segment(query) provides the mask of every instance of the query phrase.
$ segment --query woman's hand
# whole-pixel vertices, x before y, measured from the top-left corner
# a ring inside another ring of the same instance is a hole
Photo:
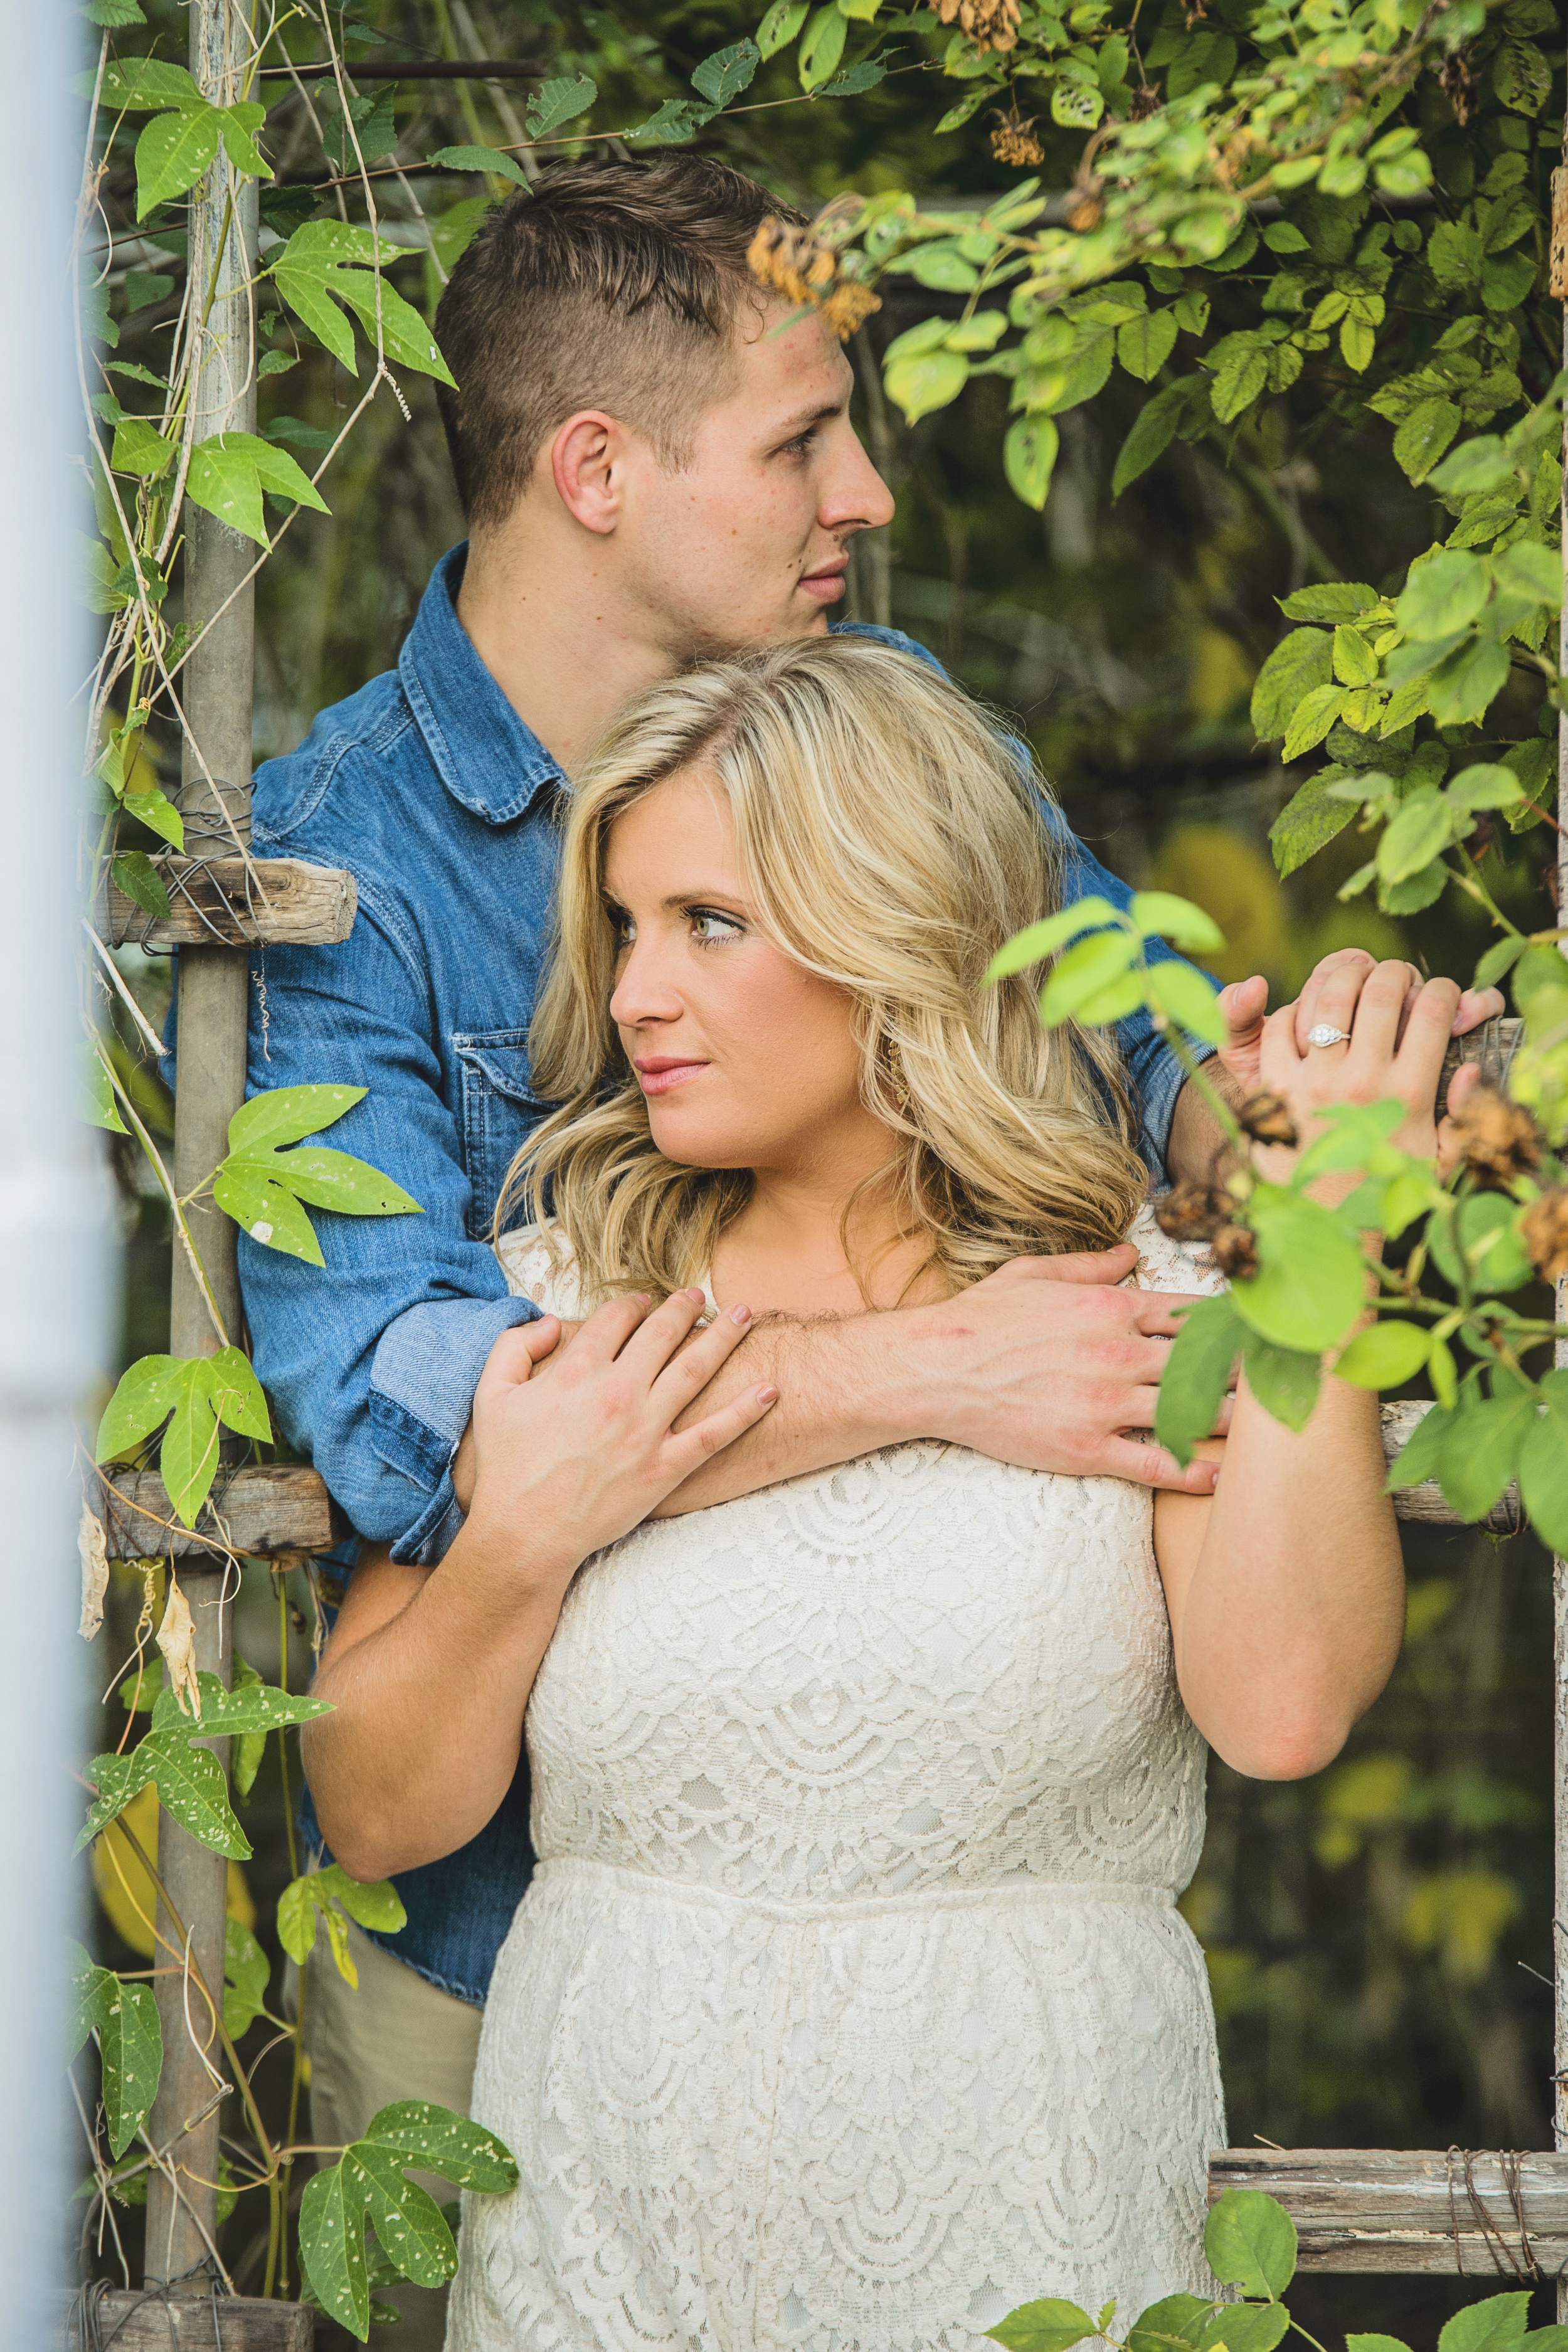
[[[761,1420],[777,1399],[776,1387],[754,1386],[676,1435],[673,1425],[746,1336],[751,1310],[737,1306],[688,1342],[705,1304],[702,1292],[689,1288],[653,1308],[643,1295],[607,1303],[584,1323],[542,1380],[529,1380],[534,1363],[553,1347],[560,1331],[553,1317],[503,1333],[492,1349],[475,1396],[472,1424],[475,1477],[468,1524],[477,1540],[505,1543],[529,1566],[568,1575],[584,1557],[628,1531],[704,1462]]]
[[[1315,1020],[1346,1033],[1346,1042],[1321,1046],[1302,1042],[1295,1004],[1284,1006],[1265,1023],[1260,1052],[1260,1083],[1287,1101],[1303,1148],[1323,1132],[1318,1114],[1335,1106],[1396,1099],[1407,1114],[1391,1140],[1415,1158],[1433,1159],[1437,1155],[1436,1090],[1462,993],[1455,981],[1421,981],[1403,961],[1369,965],[1346,964],[1327,976],[1314,1007]],[[1278,1147],[1258,1155],[1261,1172],[1281,1181],[1294,1164],[1296,1153]]]

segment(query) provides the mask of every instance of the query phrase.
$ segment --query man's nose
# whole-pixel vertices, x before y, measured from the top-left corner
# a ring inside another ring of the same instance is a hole
[[[825,530],[843,531],[886,526],[891,520],[896,508],[893,496],[872,464],[858,436],[850,433],[843,464],[836,469],[822,504],[818,519]]]

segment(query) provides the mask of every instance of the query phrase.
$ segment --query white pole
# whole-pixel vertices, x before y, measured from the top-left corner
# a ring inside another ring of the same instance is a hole
[[[67,1769],[79,1759],[84,1651],[78,1638],[77,1490],[71,1475],[73,1418],[100,1357],[110,1275],[92,1131],[76,1119],[82,1069],[76,1005],[74,851],[80,732],[68,706],[89,659],[85,615],[74,598],[73,550],[87,489],[72,468],[75,387],[67,261],[81,131],[68,80],[85,64],[82,19],[75,9],[8,0],[3,13],[10,89],[21,97],[0,148],[0,216],[31,226],[11,240],[6,310],[12,331],[0,373],[0,446],[7,454],[5,544],[0,566],[0,824],[7,901],[0,929],[0,1485],[8,1496],[7,1615],[17,1664],[0,1710],[0,1788],[7,1791],[0,1863],[8,1894],[0,1956],[0,2263],[8,2343],[44,2346],[70,2229],[68,2190],[86,2168],[85,2147],[68,2148],[61,2069],[66,1983],[63,1937],[73,1928],[69,1847],[83,1801]]]

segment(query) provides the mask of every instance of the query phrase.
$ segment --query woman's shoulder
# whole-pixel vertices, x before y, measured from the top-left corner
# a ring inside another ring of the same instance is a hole
[[[1206,1245],[1190,1246],[1171,1239],[1159,1228],[1151,1204],[1145,1201],[1134,1218],[1126,1238],[1138,1248],[1138,1263],[1128,1281],[1136,1287],[1195,1295],[1218,1295],[1227,1285]]]
[[[519,1228],[502,1235],[495,1244],[495,1253],[512,1294],[527,1297],[546,1311],[571,1321],[581,1320],[584,1312],[574,1255],[560,1224],[552,1220]]]

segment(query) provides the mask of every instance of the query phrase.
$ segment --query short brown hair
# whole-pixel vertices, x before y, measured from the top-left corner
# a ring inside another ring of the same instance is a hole
[[[744,175],[712,159],[669,156],[647,164],[607,161],[554,165],[489,216],[454,270],[437,311],[437,337],[458,388],[437,387],[440,408],[460,499],[472,529],[502,524],[529,484],[540,450],[554,429],[579,408],[604,407],[644,435],[672,468],[688,462],[696,413],[717,389],[737,313],[749,289],[764,299],[747,268],[746,251],[764,217],[803,218]]]

